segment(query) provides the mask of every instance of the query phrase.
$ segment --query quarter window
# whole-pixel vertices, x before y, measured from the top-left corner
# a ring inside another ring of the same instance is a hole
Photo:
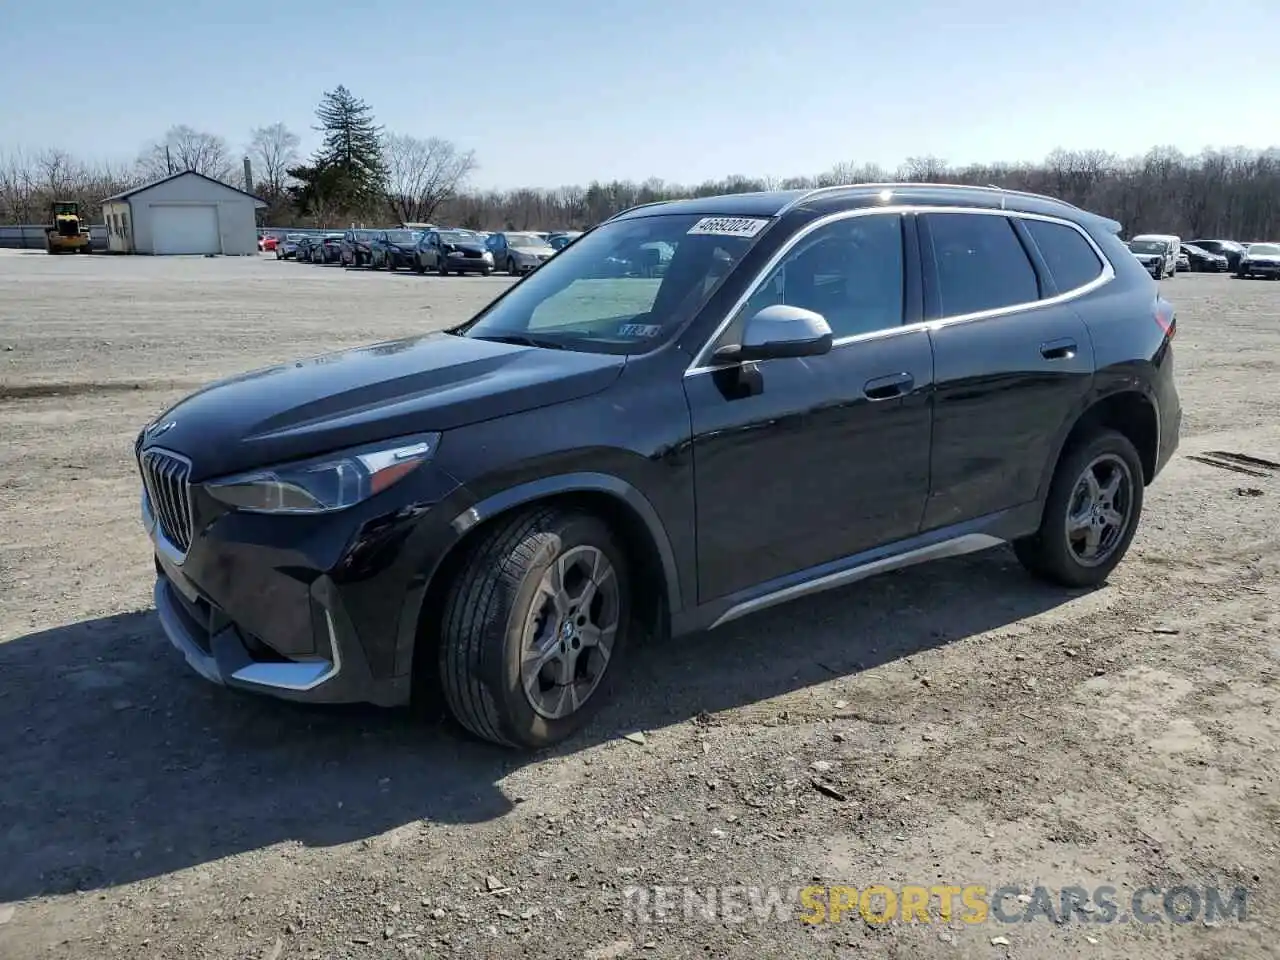
[[[1023,219],[1024,225],[1032,237],[1057,285],[1059,293],[1064,293],[1088,284],[1101,275],[1103,266],[1092,246],[1075,228],[1063,224],[1031,219]]]
[[[730,328],[726,342],[733,342],[748,317],[768,306],[783,304],[816,311],[826,319],[835,338],[851,337],[901,325],[904,306],[904,266],[901,216],[894,214],[849,217],[814,231],[797,244],[756,290]]]
[[[1040,295],[1036,273],[1010,221],[1004,216],[980,214],[927,214],[936,267],[936,277],[942,317],[954,317],[1037,301]]]

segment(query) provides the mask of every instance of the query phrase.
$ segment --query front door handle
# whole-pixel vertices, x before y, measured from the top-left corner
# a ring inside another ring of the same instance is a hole
[[[1046,360],[1072,359],[1077,355],[1077,344],[1075,340],[1070,338],[1064,338],[1040,344],[1040,353]]]
[[[872,401],[884,400],[902,396],[911,391],[914,386],[914,377],[908,373],[898,373],[873,379],[866,382],[863,389],[864,395]]]

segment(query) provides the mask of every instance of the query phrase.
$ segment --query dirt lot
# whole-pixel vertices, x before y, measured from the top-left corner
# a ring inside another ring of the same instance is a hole
[[[0,957],[171,958],[592,957],[1206,958],[1273,957],[1280,910],[1280,469],[1241,473],[1192,458],[1216,450],[1280,460],[1280,283],[1185,275],[1164,284],[1180,313],[1177,350],[1186,420],[1181,452],[1148,494],[1146,517],[1129,557],[1105,589],[1077,595],[1032,584],[1004,549],[895,574],[769,612],[700,637],[641,650],[629,690],[583,735],[551,755],[523,758],[375,709],[312,710],[229,693],[200,681],[163,639],[149,605],[152,563],[139,523],[130,442],[146,419],[204,380],[255,366],[459,321],[508,281],[379,275],[255,258],[241,260],[62,258],[3,252],[0,266]],[[1121,912],[1142,887],[1247,888],[1247,919],[1102,923],[1099,911],[1057,922],[873,924],[853,913],[841,924],[805,924],[790,888],[812,885],[987,885],[1114,887]],[[655,885],[731,888],[713,919],[687,911],[678,891],[667,916],[646,918],[625,890]],[[754,897],[777,887],[794,916],[761,920]]]

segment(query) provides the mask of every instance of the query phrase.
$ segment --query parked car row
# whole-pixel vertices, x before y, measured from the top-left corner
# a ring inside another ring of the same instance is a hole
[[[488,232],[430,226],[425,228],[353,229],[328,233],[289,233],[272,241],[276,259],[292,259],[318,264],[340,263],[348,267],[366,267],[376,270],[410,269],[422,274],[430,271],[442,276],[473,273],[487,276],[498,270],[517,277],[536,269],[582,234],[576,231],[551,232],[511,231]]]
[[[1235,272],[1237,277],[1280,275],[1280,265],[1276,262],[1280,247],[1273,243],[1242,243],[1228,240],[1196,239],[1185,241],[1174,235],[1142,234],[1128,241],[1128,248],[1156,280],[1171,278],[1179,272]]]

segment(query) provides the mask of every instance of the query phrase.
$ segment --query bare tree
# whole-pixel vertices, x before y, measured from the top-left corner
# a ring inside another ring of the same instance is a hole
[[[455,197],[477,165],[474,151],[462,151],[451,141],[434,137],[423,140],[411,136],[391,134],[385,137],[384,160],[387,171],[387,200],[393,215],[401,222],[429,222],[442,204]]]
[[[219,135],[198,131],[186,125],[179,125],[168,130],[162,140],[145,148],[138,160],[139,171],[144,177],[157,178],[170,174],[190,170],[225,182],[230,180],[234,167],[227,141]]]
[[[256,128],[251,132],[249,154],[252,162],[257,168],[257,179],[260,191],[268,201],[274,201],[283,194],[288,179],[287,170],[299,163],[300,138],[282,123],[278,122],[268,126]]]

